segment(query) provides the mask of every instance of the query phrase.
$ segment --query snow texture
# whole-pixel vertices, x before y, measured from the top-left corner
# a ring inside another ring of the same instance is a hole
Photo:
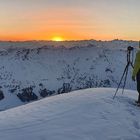
[[[121,93],[121,91],[119,91],[114,101],[112,98],[116,89],[102,88],[93,88],[95,89],[90,89],[75,91],[67,94],[63,94],[47,98],[25,105],[4,111],[0,112],[0,139],[3,140],[57,140],[140,140],[140,108],[131,104],[136,100],[137,96],[137,92],[130,90],[125,90],[124,96]]]
[[[78,89],[82,89],[100,87],[117,87],[117,86],[127,62],[126,60],[127,52],[127,47],[131,46],[135,48],[134,55],[138,46],[138,42],[130,41],[115,40],[111,41],[100,41],[90,40],[88,41],[74,41],[56,42],[36,41],[14,42],[0,42],[0,84],[4,93],[5,97],[4,99],[0,101],[0,110],[3,110],[24,104],[18,99],[17,94],[20,93],[23,88],[29,87],[33,87],[33,91],[40,99],[42,98],[39,93],[40,88],[39,86],[40,82],[47,90],[54,91],[54,95],[58,94],[59,89],[61,89],[65,83],[70,85],[70,89],[73,91]],[[136,89],[135,83],[131,79],[132,68],[129,69],[128,77],[126,87],[128,89]]]

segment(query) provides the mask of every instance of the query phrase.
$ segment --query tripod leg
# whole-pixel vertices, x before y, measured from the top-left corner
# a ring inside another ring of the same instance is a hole
[[[124,92],[124,90],[126,83],[128,72],[129,64],[126,70],[124,81],[123,90],[122,91],[122,95]]]
[[[134,68],[133,64],[132,63],[131,61],[130,65],[131,63],[132,68]]]
[[[128,63],[125,68],[122,76],[117,88],[115,93],[113,97],[114,100],[118,91],[122,81],[126,71],[129,64],[130,63]]]

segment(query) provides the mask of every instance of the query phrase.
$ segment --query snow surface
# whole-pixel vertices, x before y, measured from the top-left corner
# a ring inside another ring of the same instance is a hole
[[[25,105],[4,111],[0,112],[0,139],[3,140],[65,140],[140,140],[140,108],[131,104],[137,99],[137,92],[130,90],[125,90],[125,93],[122,95],[120,90],[114,101],[112,98],[116,89],[102,88],[95,88],[93,89],[81,90],[72,92],[67,94],[63,94],[47,98]]]
[[[40,99],[39,88],[39,84],[41,83],[49,90],[54,90],[56,95],[58,93],[58,89],[62,88],[64,83],[69,83],[73,90],[89,88],[94,87],[117,87],[121,77],[124,69],[126,65],[127,47],[132,45],[135,49],[134,54],[136,51],[138,46],[138,42],[117,40],[111,41],[100,41],[90,40],[88,41],[70,41],[58,42],[36,41],[14,42],[8,42],[0,41],[0,87],[1,85],[5,96],[4,100],[0,101],[0,110],[3,110],[24,104],[18,99],[17,94],[21,93],[22,89],[30,86],[34,87],[33,91]],[[126,85],[126,89],[136,89],[135,83],[131,81],[132,70],[130,67],[128,74],[128,79]],[[12,93],[10,91],[16,88],[17,90]]]

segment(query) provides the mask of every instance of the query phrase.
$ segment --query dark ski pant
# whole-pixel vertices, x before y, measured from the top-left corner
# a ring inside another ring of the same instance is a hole
[[[139,72],[138,72],[136,77],[137,83],[137,90],[139,94],[138,99],[139,104],[140,102],[140,69]]]

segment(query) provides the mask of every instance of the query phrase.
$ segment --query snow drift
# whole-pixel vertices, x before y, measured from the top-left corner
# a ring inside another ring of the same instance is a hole
[[[123,96],[119,93],[114,101],[112,98],[116,89],[99,88],[101,89],[95,88],[96,89],[91,89],[76,91],[66,94],[64,94],[47,98],[25,105],[4,111],[0,112],[0,139],[5,140],[23,140],[27,139],[42,140],[95,140],[140,140],[140,108],[133,105],[132,104],[137,97],[136,91],[126,90]]]

